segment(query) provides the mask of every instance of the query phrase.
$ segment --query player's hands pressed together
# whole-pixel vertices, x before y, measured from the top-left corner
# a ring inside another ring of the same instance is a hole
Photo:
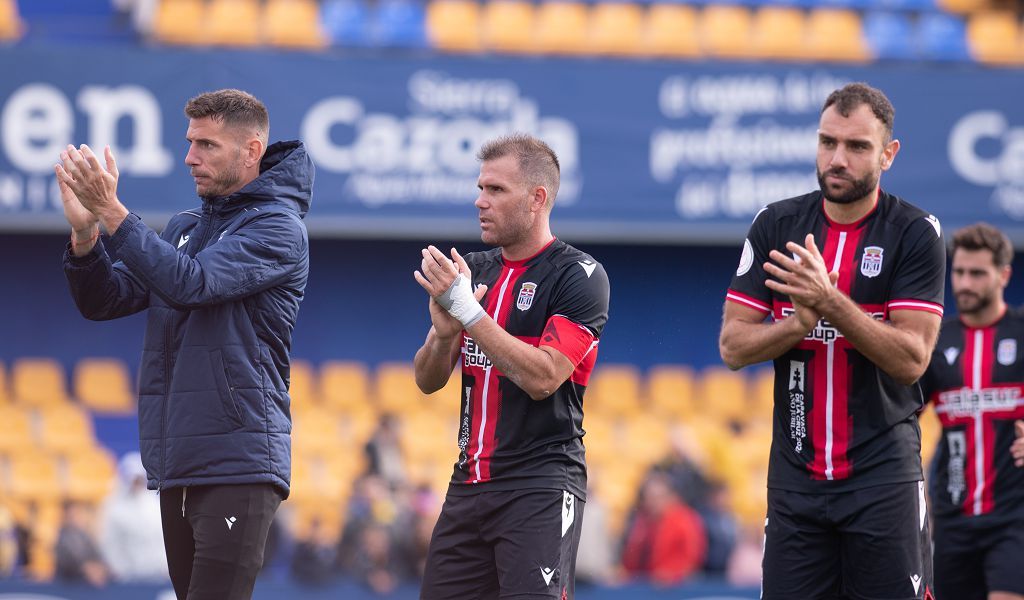
[[[1016,438],[1012,444],[1010,450],[1016,467],[1024,467],[1024,420],[1017,420],[1015,423],[1015,430]]]
[[[421,270],[414,272],[414,278],[430,295],[429,311],[436,334],[442,338],[451,338],[462,331],[464,325],[438,302],[438,298],[445,295],[461,275],[471,282],[472,275],[468,265],[455,248],[451,248],[452,259],[448,259],[436,246],[431,245],[422,250]],[[472,295],[478,303],[487,291],[487,285],[478,285]]]
[[[764,267],[767,273],[779,280],[768,279],[765,284],[772,290],[789,296],[793,302],[796,313],[802,324],[809,324],[815,313],[821,313],[821,307],[827,303],[836,292],[835,283],[838,279],[838,273],[829,273],[823,259],[814,242],[814,234],[807,234],[803,247],[795,242],[787,242],[786,249],[793,253],[793,258],[774,249],[769,255],[772,262],[766,262]]]
[[[87,145],[83,144],[78,149],[71,145],[60,155],[62,164],[56,165],[55,170],[61,188],[65,206],[65,215],[69,210],[69,203],[63,192],[65,187],[73,194],[79,205],[89,212],[104,225],[108,232],[113,233],[128,213],[117,197],[117,186],[119,174],[113,155],[109,147],[105,148],[106,169],[101,165],[93,152]],[[70,209],[75,219],[82,216],[72,202]]]

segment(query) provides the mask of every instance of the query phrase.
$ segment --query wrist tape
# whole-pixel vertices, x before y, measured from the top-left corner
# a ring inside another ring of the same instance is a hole
[[[486,313],[474,296],[470,280],[464,274],[459,274],[448,289],[441,295],[434,299],[467,329],[482,318]]]

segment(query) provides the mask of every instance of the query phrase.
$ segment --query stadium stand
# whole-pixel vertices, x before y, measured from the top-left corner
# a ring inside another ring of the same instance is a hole
[[[16,0],[0,0],[0,42],[8,42],[15,41],[21,37],[24,29],[24,24],[21,19]]]
[[[698,13],[694,7],[682,4],[662,3],[655,3],[647,10],[643,37],[641,41],[641,53],[649,56],[665,58],[692,58],[698,56],[701,52],[698,30]]]
[[[12,371],[12,380],[14,400],[21,405],[33,407],[53,406],[69,402],[65,380],[65,373],[62,365],[54,359],[44,358],[21,358],[14,363]]]
[[[983,63],[1003,65],[1024,65],[1024,44],[1019,17],[1014,13],[1007,11],[978,11],[968,17],[966,32],[970,52],[975,59]]]
[[[581,2],[566,0],[552,0],[540,4],[536,12],[535,31],[535,43],[538,51],[548,54],[578,55],[591,53],[588,36],[589,30],[589,16],[588,7]]]
[[[82,405],[95,413],[117,415],[131,414],[135,408],[135,398],[134,387],[131,383],[127,366],[120,359],[108,358],[84,358],[76,365],[73,378],[74,395]]]
[[[317,0],[267,0],[261,19],[265,39],[270,45],[284,48],[317,49],[325,47],[328,40],[321,26],[319,12],[320,8]]]
[[[639,4],[620,2],[599,2],[591,10],[590,36],[589,45],[594,53],[613,56],[620,55],[636,55],[642,51],[642,40],[644,33],[644,10]]]
[[[241,47],[253,47],[260,44],[262,40],[262,31],[260,15],[261,11],[261,4],[256,0],[209,0],[209,4],[204,21],[206,30],[205,34],[208,42],[214,45]]]
[[[493,0],[484,6],[482,15],[481,32],[485,47],[498,52],[517,53],[523,54],[535,52],[533,37],[535,14],[535,9],[532,3],[522,0]]]
[[[481,18],[479,4],[472,0],[436,0],[428,5],[426,13],[426,26],[428,39],[433,47],[441,50],[457,52],[477,52],[483,49],[480,26]]]
[[[204,43],[206,39],[205,30],[206,9],[205,0],[161,0],[159,7],[155,14],[153,26],[153,37],[155,41],[168,44],[197,45]]]

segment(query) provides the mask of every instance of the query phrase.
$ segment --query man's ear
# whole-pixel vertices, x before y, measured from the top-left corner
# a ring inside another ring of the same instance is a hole
[[[535,187],[531,196],[530,207],[531,211],[539,212],[545,209],[548,203],[547,201],[548,195],[546,187],[542,186]]]
[[[891,166],[900,148],[900,143],[898,139],[892,139],[883,149],[881,160],[881,167],[883,171],[888,170]]]
[[[245,166],[248,168],[258,165],[263,156],[265,149],[265,144],[260,138],[255,136],[250,138],[249,139],[246,146],[246,153]]]

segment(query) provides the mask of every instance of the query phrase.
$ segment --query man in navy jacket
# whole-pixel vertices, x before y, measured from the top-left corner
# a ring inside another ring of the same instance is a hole
[[[149,487],[160,490],[162,522],[171,578],[179,600],[249,598],[262,562],[267,533],[277,507],[289,493],[290,463],[289,355],[293,328],[308,276],[308,237],[302,219],[310,206],[314,167],[300,142],[279,142],[268,146],[269,120],[265,106],[257,98],[236,89],[201,94],[187,103],[189,152],[185,157],[203,206],[175,215],[159,235],[122,205],[117,197],[118,168],[109,147],[105,151],[105,170],[88,146],[68,146],[55,170],[72,236],[64,257],[64,268],[74,300],[84,317],[94,320],[115,319],[149,308],[139,379],[139,417],[140,445]],[[101,225],[109,235],[105,243],[98,238]]]

